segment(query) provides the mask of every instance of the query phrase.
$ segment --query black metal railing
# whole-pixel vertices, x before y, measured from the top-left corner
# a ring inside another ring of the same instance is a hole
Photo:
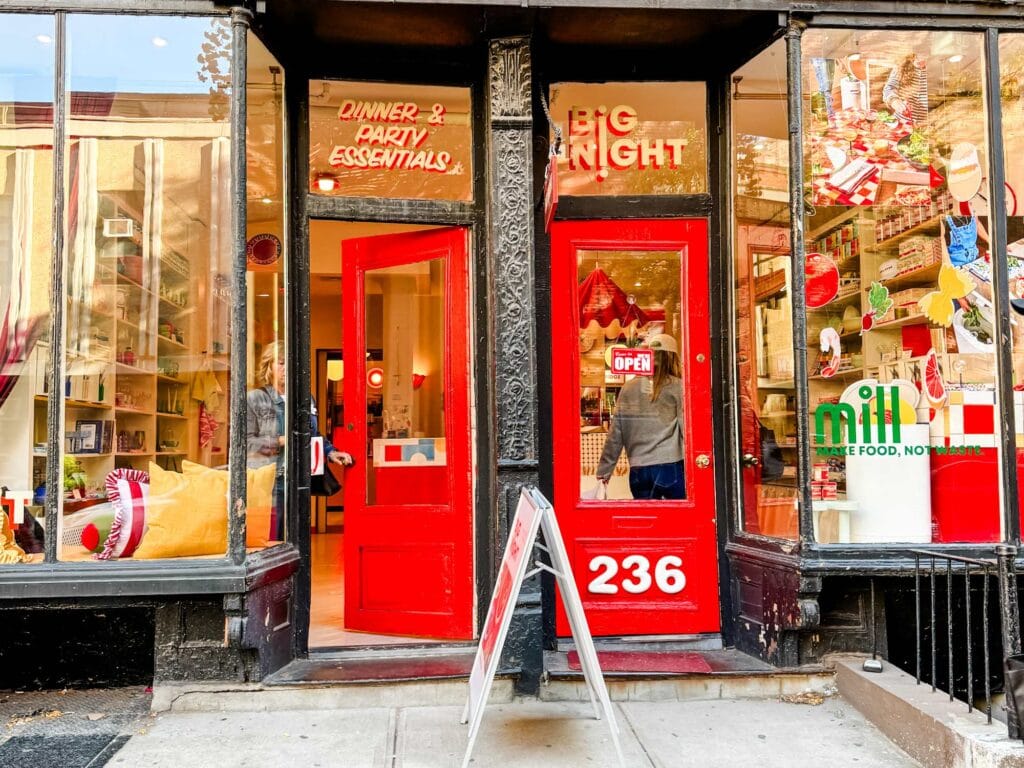
[[[970,558],[924,550],[909,550],[915,560],[914,583],[915,625],[915,677],[919,686],[926,675],[933,692],[942,688],[942,676],[951,703],[961,691],[969,713],[975,709],[976,634],[979,630],[983,669],[981,673],[987,721],[992,724],[993,678],[992,660],[993,649],[1002,656],[995,678],[997,686],[1001,677],[1007,697],[1007,725],[1009,738],[1020,738],[1020,724],[1013,698],[1009,674],[1010,661],[1021,653],[1019,612],[1014,564],[1017,548],[999,544],[992,559]],[[990,604],[994,589],[999,599],[1000,644],[996,646],[993,641]],[[953,633],[961,609],[963,622],[956,632],[964,638],[964,652],[958,655]],[[940,603],[944,603],[945,621],[945,647],[940,647],[939,638],[941,630]],[[929,594],[927,625],[922,622],[922,591]],[[922,670],[925,654],[922,649],[926,635],[930,646],[930,667]],[[963,685],[957,686],[957,665],[963,664]],[[945,670],[939,670],[940,655],[945,655]],[[962,593],[957,582],[961,577],[963,581]],[[980,597],[980,617],[976,603]]]

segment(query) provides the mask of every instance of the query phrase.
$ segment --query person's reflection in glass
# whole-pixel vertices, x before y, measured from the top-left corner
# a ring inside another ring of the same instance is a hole
[[[625,450],[630,467],[629,482],[632,495],[634,499],[685,499],[682,441],[682,384],[677,342],[672,335],[658,334],[649,339],[647,345],[655,351],[654,375],[650,377],[636,377],[623,386],[618,396],[614,413],[596,474],[601,483],[608,483],[622,450]]]
[[[259,377],[264,386],[248,391],[247,399],[247,464],[250,469],[257,469],[274,461],[277,465],[274,489],[271,528],[272,541],[284,541],[284,449],[287,441],[285,434],[285,410],[286,370],[283,345],[275,341],[265,347],[261,356],[259,371]],[[350,466],[354,463],[351,454],[337,449],[325,437],[324,442],[324,452],[327,461],[342,466]],[[310,433],[314,436],[319,434],[315,401],[311,395],[310,412]]]

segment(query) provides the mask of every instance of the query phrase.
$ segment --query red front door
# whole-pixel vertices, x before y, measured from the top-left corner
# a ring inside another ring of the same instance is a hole
[[[597,635],[683,634],[716,632],[720,629],[711,408],[707,221],[695,220],[556,222],[552,228],[552,344],[555,507],[593,634]],[[630,374],[614,372],[612,362],[632,354],[612,351],[616,347],[638,347],[659,334],[677,348],[681,382],[671,379],[682,392],[681,419],[675,410],[657,417],[656,425],[679,423],[676,436],[652,446],[648,433],[634,434],[609,471],[605,445],[614,430],[616,406],[638,396],[650,398],[651,387]],[[599,466],[611,473],[606,500],[593,499]],[[682,483],[671,484],[680,462],[651,464],[674,454],[682,457]],[[558,634],[569,634],[565,615],[558,613]],[[655,500],[634,497],[649,493]]]
[[[465,640],[473,636],[474,567],[472,541],[467,257],[468,231],[462,227],[346,240],[342,245],[344,312],[344,374],[345,448],[355,457],[355,465],[346,472],[344,495],[345,628],[361,631]]]

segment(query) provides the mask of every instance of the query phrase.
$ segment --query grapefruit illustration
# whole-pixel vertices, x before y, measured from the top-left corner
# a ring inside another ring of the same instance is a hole
[[[806,306],[810,308],[821,308],[837,297],[839,290],[839,271],[834,261],[829,257],[819,253],[807,253],[805,272],[806,277],[805,286]]]
[[[904,425],[917,423],[917,416],[914,404],[903,397],[901,392],[897,397],[897,401],[894,405],[890,392],[886,391],[883,396],[883,405],[884,423],[893,424],[893,411],[898,409],[900,423]],[[872,398],[869,402],[869,422],[873,424],[877,423],[877,398]],[[858,421],[863,422],[862,418]]]
[[[925,359],[924,382],[924,393],[931,408],[938,409],[945,404],[947,397],[946,387],[941,374],[935,350],[931,348],[928,352]]]

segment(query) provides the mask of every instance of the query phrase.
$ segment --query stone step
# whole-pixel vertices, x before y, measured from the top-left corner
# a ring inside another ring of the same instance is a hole
[[[717,633],[699,633],[700,634],[662,636],[658,635],[609,637],[594,637],[594,645],[597,650],[667,651],[696,651],[721,650],[723,646],[721,635]],[[570,636],[569,638],[559,638],[557,650],[566,652],[575,649],[575,644]]]
[[[840,657],[834,657],[839,693],[894,743],[926,768],[1024,768],[1024,742],[1008,739],[1006,724],[995,719],[989,724],[985,715],[976,709],[969,711],[965,702],[949,700],[948,694],[939,690],[933,692],[928,684],[917,684],[915,678],[884,660],[882,672],[876,673],[862,671],[863,657]]]

